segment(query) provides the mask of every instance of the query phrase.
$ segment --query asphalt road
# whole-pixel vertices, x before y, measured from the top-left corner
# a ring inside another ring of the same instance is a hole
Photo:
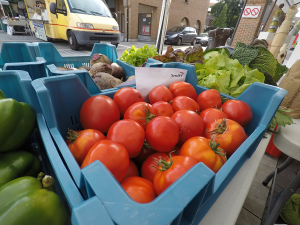
[[[55,41],[53,43],[62,56],[85,56],[90,55],[90,54],[92,50],[92,46],[83,46],[79,51],[75,51],[71,50],[67,42],[68,41]],[[44,42],[41,40],[36,38],[36,37],[25,35],[14,35],[12,36],[3,31],[0,31],[0,48],[3,42]],[[117,48],[118,59],[122,55],[124,51],[134,45],[138,48],[139,48],[145,45],[155,45],[155,42],[120,42],[120,43]],[[192,45],[188,44],[183,44],[180,46],[173,45],[174,50],[175,49],[180,49],[184,50]],[[164,45],[163,52],[164,53],[169,45]]]
[[[81,48],[79,51],[75,51],[71,50],[67,42],[55,42],[52,44],[54,44],[62,56],[69,56],[90,55],[92,49],[91,45],[90,47],[86,46],[82,47]],[[154,45],[155,47],[155,42],[120,42],[120,43],[117,48],[117,50],[118,58],[122,56],[123,53],[126,49],[131,48],[132,45],[134,45],[138,48],[145,46],[143,45],[147,45],[149,46]],[[188,44],[181,44],[183,45],[179,46],[172,45],[174,49],[179,49],[184,50],[192,45]],[[165,52],[167,48],[170,45],[164,45],[163,52]]]

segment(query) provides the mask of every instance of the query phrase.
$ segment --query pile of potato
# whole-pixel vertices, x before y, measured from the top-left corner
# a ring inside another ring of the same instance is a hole
[[[116,87],[120,84],[122,83],[125,78],[125,73],[122,67],[120,66],[116,63],[112,63],[108,57],[102,54],[95,54],[91,57],[90,64],[91,68],[83,66],[76,68],[78,69],[74,68],[56,67],[60,70],[65,71],[69,70],[86,69],[100,90],[102,90]]]

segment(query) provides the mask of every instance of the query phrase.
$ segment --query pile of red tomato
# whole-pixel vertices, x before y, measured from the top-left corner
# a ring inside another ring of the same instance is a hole
[[[243,142],[247,137],[243,127],[247,125],[252,119],[252,111],[249,105],[239,100],[229,100],[222,104],[220,93],[215,90],[207,90],[198,95],[191,84],[181,81],[172,83],[169,87],[161,86],[154,87],[149,94],[149,103],[144,102],[141,93],[134,88],[126,87],[118,90],[112,99],[103,95],[94,96],[85,101],[80,110],[80,121],[84,130],[74,131],[70,130],[67,140],[68,146],[79,165],[83,168],[97,160],[103,163],[133,200],[140,203],[147,203],[153,200],[192,167],[201,161],[215,173],[221,168],[226,161]]]

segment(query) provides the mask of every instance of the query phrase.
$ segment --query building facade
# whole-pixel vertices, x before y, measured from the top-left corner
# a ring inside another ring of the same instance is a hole
[[[162,0],[106,0],[107,3],[111,11],[117,13],[118,17],[119,28],[124,40],[127,40],[127,5],[128,7],[128,35],[129,41],[146,40],[156,40],[157,36],[162,4]],[[207,14],[207,10],[209,6],[209,0],[172,0],[170,9],[167,29],[181,25],[195,27],[198,33],[204,32],[203,31]]]

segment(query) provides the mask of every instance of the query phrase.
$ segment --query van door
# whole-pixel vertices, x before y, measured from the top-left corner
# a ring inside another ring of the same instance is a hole
[[[68,40],[67,35],[67,30],[69,25],[69,21],[68,18],[66,5],[64,0],[56,0],[57,16],[57,21],[58,31],[61,39]]]

